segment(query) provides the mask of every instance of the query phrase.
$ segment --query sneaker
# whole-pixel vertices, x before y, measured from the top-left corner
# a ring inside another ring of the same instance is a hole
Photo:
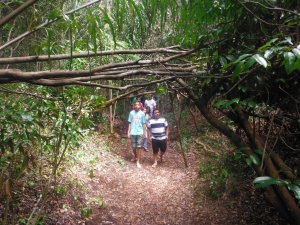
[[[142,167],[139,162],[137,162],[137,166],[138,168],[142,168]]]
[[[146,152],[148,152],[150,151],[146,148],[144,148],[145,153]]]

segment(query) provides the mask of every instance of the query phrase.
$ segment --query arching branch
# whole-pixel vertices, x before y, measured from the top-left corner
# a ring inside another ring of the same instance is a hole
[[[155,49],[147,49],[125,50],[102,51],[96,53],[86,52],[77,53],[69,54],[48,55],[33,56],[15,57],[0,58],[0,65],[3,64],[15,64],[24,63],[37,62],[41,62],[51,60],[64,60],[74,58],[84,58],[102,56],[117,55],[123,55],[138,54],[142,55],[156,53],[172,54],[176,54],[185,52],[186,51],[177,50],[173,50],[169,48],[157,48]]]

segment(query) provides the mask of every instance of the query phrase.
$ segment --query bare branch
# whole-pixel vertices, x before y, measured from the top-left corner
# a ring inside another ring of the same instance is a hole
[[[113,104],[118,100],[123,98],[133,93],[138,92],[138,91],[143,89],[143,87],[135,89],[123,94],[116,97],[117,98],[111,99],[112,100],[106,102],[105,106],[104,106],[99,109],[94,110],[93,112],[98,112],[103,110],[103,108],[105,108]]]
[[[33,4],[37,1],[39,0],[28,0],[26,1],[16,9],[11,12],[7,15],[1,18],[0,19],[0,27],[1,27],[7,23],[16,16],[20,14],[22,12],[27,8]]]
[[[300,16],[300,14],[295,12],[295,11],[290,10],[278,7],[269,7],[265,5],[260,2],[252,1],[249,0],[245,1],[245,3],[249,2],[250,3],[257,4],[267,9],[274,10],[276,10],[288,12],[293,14],[297,16]]]
[[[50,20],[47,20],[43,23],[39,25],[35,28],[29,31],[27,31],[15,38],[1,46],[0,47],[0,51],[17,42],[18,41],[22,40],[23,38],[28,36],[34,33],[42,28],[47,26],[64,17],[58,17],[58,18]],[[65,13],[63,14],[68,15],[69,15],[77,11],[87,7],[91,5],[100,1],[101,0],[94,0],[77,8],[72,10]]]
[[[247,11],[260,21],[264,23],[265,24],[272,26],[280,26],[289,27],[289,26],[282,24],[275,23],[271,23],[263,19],[257,15],[246,6],[246,4],[241,1],[238,1]]]
[[[138,54],[142,55],[156,53],[165,53],[176,54],[185,52],[186,51],[171,50],[173,49],[165,48],[158,48],[154,49],[148,49],[126,50],[103,51],[95,53],[85,52],[69,54],[65,54],[51,55],[49,56],[47,55],[18,57],[0,58],[0,65],[3,64],[15,64],[22,63],[37,62],[41,62],[51,60],[62,60],[74,58],[84,58],[100,56],[117,55],[123,55]]]
[[[111,89],[122,90],[126,90],[133,87],[146,87],[157,83],[161,83],[166,81],[175,79],[175,77],[170,77],[166,78],[158,80],[145,83],[137,84],[128,85],[120,87],[119,87],[108,85],[99,84],[95,83],[91,83],[76,81],[74,81],[74,84],[76,84],[88,86],[98,87]]]

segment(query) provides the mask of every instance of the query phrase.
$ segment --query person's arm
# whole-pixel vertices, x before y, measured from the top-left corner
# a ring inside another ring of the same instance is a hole
[[[147,127],[145,122],[143,125],[143,138],[146,138]]]
[[[146,117],[144,113],[142,113],[142,118],[141,119],[143,130],[143,139],[146,138]]]
[[[127,137],[130,138],[131,129],[131,125],[132,119],[131,113],[129,113],[128,122],[129,123],[128,126]]]
[[[169,127],[167,125],[166,130],[166,140],[169,140]]]
[[[166,132],[166,140],[169,140],[169,128],[167,120],[165,118],[165,123],[164,121]]]
[[[150,128],[147,129],[148,133],[148,139],[150,143],[152,139],[152,134]]]
[[[127,137],[130,138],[131,126],[131,122],[130,124],[129,122],[128,127]]]
[[[148,137],[149,143],[150,141],[151,143],[152,135],[150,128],[151,130],[150,125],[150,121],[148,121],[147,126]]]

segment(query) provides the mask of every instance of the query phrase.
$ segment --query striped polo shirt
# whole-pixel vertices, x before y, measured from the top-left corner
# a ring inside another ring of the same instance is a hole
[[[152,139],[161,140],[166,139],[166,128],[168,125],[168,124],[165,118],[161,118],[157,119],[150,119],[148,123],[147,122],[147,126],[150,130],[152,134]]]

